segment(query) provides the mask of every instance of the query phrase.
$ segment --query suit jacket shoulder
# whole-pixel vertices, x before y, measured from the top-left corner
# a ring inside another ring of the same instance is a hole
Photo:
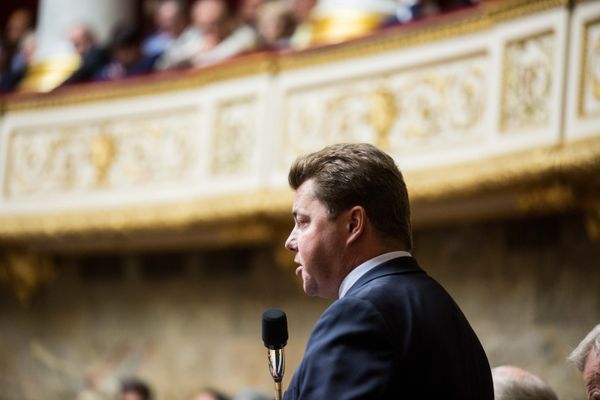
[[[304,358],[290,385],[286,399],[414,399],[433,399],[482,400],[493,399],[493,391],[489,364],[477,337],[459,308],[446,291],[422,270],[412,258],[400,258],[382,264],[363,276],[348,292],[345,297],[333,303],[323,314],[310,337]]]

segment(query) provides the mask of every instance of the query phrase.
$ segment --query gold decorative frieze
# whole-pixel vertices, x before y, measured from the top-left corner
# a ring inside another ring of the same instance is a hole
[[[11,132],[8,151],[9,157],[5,175],[5,196],[10,199],[80,193],[100,189],[130,188],[151,183],[171,181],[184,178],[190,174],[199,157],[200,147],[200,135],[198,129],[198,111],[191,107],[162,114],[142,115],[103,120],[92,120],[79,123],[18,127]]]
[[[582,69],[580,79],[580,87],[579,112],[580,116],[596,115],[600,114],[600,17],[590,21],[585,24],[582,50],[581,63]]]
[[[552,87],[555,84],[554,80],[553,55],[556,50],[556,36],[554,32],[547,32],[508,43],[505,49],[502,81],[501,130],[507,132],[524,128],[545,126],[549,123]]]
[[[220,104],[217,108],[214,129],[213,145],[211,153],[212,161],[211,165],[214,176],[242,174],[252,169],[253,156],[257,141],[258,103],[256,97],[236,99],[236,100]]]
[[[487,61],[486,53],[466,55],[460,59],[388,73],[383,77],[364,77],[323,86],[294,89],[288,93],[286,103],[285,153],[281,161],[285,166],[298,155],[335,142],[350,142],[363,141],[375,143],[394,154],[398,154],[462,144],[482,137],[484,133],[482,122],[486,111],[486,93],[489,83],[484,73]]]

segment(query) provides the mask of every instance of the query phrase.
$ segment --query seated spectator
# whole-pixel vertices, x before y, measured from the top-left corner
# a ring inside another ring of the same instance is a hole
[[[111,60],[95,77],[96,80],[110,80],[139,75],[152,71],[154,65],[158,56],[144,56],[141,49],[141,36],[137,27],[124,26],[120,26],[114,32],[110,47],[111,55]]]
[[[192,398],[192,400],[230,400],[230,398],[222,393],[218,391],[213,389],[207,388],[208,389],[203,389],[196,393]]]
[[[169,44],[163,54],[157,61],[156,69],[167,69],[181,67],[187,67],[191,66],[191,61],[194,55],[201,51],[202,41],[203,19],[201,1],[198,0],[192,4],[191,13],[191,25],[187,27],[181,35]]]
[[[234,397],[234,400],[271,400],[273,396],[270,396],[260,391],[252,390],[244,390],[240,392]]]
[[[257,36],[253,29],[246,25],[242,25],[234,29],[234,21],[230,8],[225,0],[197,0],[192,7],[192,26],[186,30],[183,35],[170,46],[159,60],[157,64],[158,69],[165,69],[177,67],[200,66],[220,61],[244,52],[255,49],[257,44]]]
[[[119,400],[152,400],[152,393],[150,388],[148,384],[140,379],[134,378],[130,378],[125,380],[121,383]]]
[[[15,90],[21,82],[25,76],[29,67],[33,61],[36,48],[36,40],[34,32],[28,32],[21,40],[17,50],[13,57],[9,62],[8,69],[3,72],[0,81],[0,92],[7,92]]]
[[[268,49],[280,49],[289,47],[289,40],[295,28],[295,23],[293,14],[287,2],[279,1],[266,2],[261,6],[257,22],[257,26],[261,47]]]
[[[76,52],[80,58],[80,66],[74,71],[72,75],[65,80],[62,85],[67,84],[91,80],[95,76],[100,73],[101,69],[109,62],[110,58],[107,50],[102,48],[98,45],[94,35],[90,28],[83,24],[79,23],[72,26],[69,31],[69,38]]]
[[[501,366],[492,369],[492,373],[494,386],[494,396],[496,400],[558,400],[557,396],[550,386],[537,376],[527,371],[517,367],[511,366]]]
[[[201,66],[210,64],[224,60],[249,51],[255,50],[258,46],[258,36],[254,28],[246,24],[236,25],[231,11],[224,0],[198,0],[207,4],[206,9],[212,9],[212,13],[206,12],[207,17],[204,22],[203,39],[202,50],[193,58],[192,63],[195,66]],[[208,3],[213,3],[209,7]]]
[[[292,10],[295,21],[295,29],[290,39],[290,46],[295,49],[300,49],[308,47],[313,42],[313,29],[310,18],[317,1],[315,0],[292,0]]]
[[[144,40],[142,47],[144,55],[149,57],[162,55],[171,44],[175,40],[182,34],[186,27],[187,19],[185,8],[180,0],[162,0],[157,6],[155,11],[154,20],[157,30]]]
[[[33,32],[32,15],[27,9],[17,9],[8,17],[4,33],[4,40],[2,46],[2,55],[3,59],[0,64],[0,91],[10,91],[15,89],[26,73],[27,66],[31,60],[35,46],[35,39]]]
[[[600,324],[593,328],[573,351],[569,356],[569,360],[573,362],[582,374],[588,400],[600,400]]]

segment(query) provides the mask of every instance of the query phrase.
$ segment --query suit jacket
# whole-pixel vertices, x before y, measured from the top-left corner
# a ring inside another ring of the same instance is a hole
[[[284,400],[306,400],[397,399],[494,400],[493,387],[489,363],[479,340],[459,308],[447,292],[421,269],[412,257],[401,257],[383,263],[363,275],[350,289],[344,297],[336,301],[323,313],[310,336],[303,359],[284,396]]]

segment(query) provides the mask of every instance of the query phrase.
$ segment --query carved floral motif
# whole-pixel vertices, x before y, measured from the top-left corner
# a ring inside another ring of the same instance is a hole
[[[551,93],[553,82],[553,67],[552,56],[555,50],[555,34],[550,32],[510,43],[506,47],[505,52],[503,84],[503,94],[501,112],[501,127],[504,132],[532,126],[543,126],[549,123]]]
[[[484,73],[487,61],[484,54],[477,54],[455,61],[449,61],[431,66],[392,73],[382,78],[368,78],[336,83],[326,87],[313,87],[292,91],[287,98],[285,148],[287,152],[281,160],[282,165],[289,164],[297,155],[311,151],[331,143],[361,141],[371,142],[396,154],[434,147],[461,143],[466,139],[483,136],[482,123],[486,108],[486,93],[488,82]]]
[[[229,175],[242,173],[252,167],[252,157],[256,142],[257,133],[256,129],[257,111],[257,102],[255,98],[247,98],[221,104],[217,109],[217,113],[214,134],[214,145],[212,149],[212,171],[214,175]]]
[[[106,189],[127,188],[184,177],[192,171],[200,149],[199,134],[196,123],[197,115],[195,110],[188,109],[166,115],[141,116],[134,118],[116,119],[112,121],[92,121],[80,124],[54,126],[39,126],[15,129],[11,136],[5,189],[7,197],[17,198],[71,192],[84,192],[100,188]]]

